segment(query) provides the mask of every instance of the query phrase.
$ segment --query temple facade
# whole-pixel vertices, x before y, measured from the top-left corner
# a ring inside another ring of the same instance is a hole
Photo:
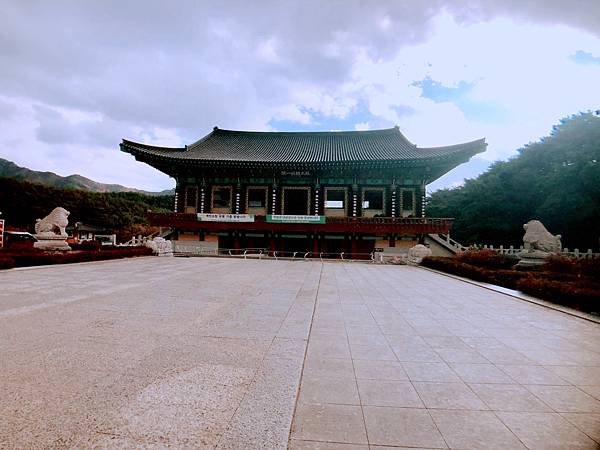
[[[121,150],[176,179],[176,194],[172,213],[148,213],[151,225],[172,228],[177,250],[203,253],[248,249],[262,249],[265,253],[285,255],[295,252],[314,256],[345,253],[347,257],[363,258],[375,252],[394,252],[411,247],[429,234],[448,233],[452,223],[451,218],[425,218],[425,189],[428,184],[487,148],[484,139],[456,145],[428,148],[416,147],[396,128],[368,131],[326,132],[256,132],[224,130],[215,127],[211,133],[191,145],[180,148],[166,148],[123,140]]]

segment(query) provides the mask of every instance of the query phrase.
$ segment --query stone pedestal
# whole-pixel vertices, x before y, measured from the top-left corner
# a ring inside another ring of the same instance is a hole
[[[37,240],[34,244],[34,248],[45,251],[70,251],[71,247],[66,242],[67,237],[59,235],[51,235],[37,234],[35,236]]]
[[[517,268],[534,268],[543,265],[548,257],[552,255],[552,253],[536,250],[538,251],[521,252],[517,254],[519,261],[516,265]]]

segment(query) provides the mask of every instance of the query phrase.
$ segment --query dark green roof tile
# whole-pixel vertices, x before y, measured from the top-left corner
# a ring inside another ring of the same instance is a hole
[[[183,148],[169,148],[152,146],[124,140],[120,147],[123,151],[139,156],[145,156],[166,161],[181,162],[212,163],[287,164],[347,163],[358,162],[391,162],[445,159],[455,157],[468,158],[485,150],[486,144],[484,139],[456,145],[440,147],[420,148],[408,141],[397,127],[382,130],[330,132],[257,132],[224,130],[216,128],[212,132],[197,142]]]

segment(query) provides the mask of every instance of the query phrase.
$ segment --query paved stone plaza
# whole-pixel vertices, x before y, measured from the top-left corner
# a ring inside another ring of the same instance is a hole
[[[127,260],[0,272],[0,448],[160,448],[164,447],[241,449],[268,448],[361,450],[397,447],[444,448],[597,448],[600,441],[600,325],[418,268],[357,263],[331,263],[200,258],[142,258]]]

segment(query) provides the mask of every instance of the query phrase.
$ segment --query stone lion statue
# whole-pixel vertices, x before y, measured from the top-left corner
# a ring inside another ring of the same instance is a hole
[[[561,235],[552,235],[539,220],[531,220],[523,225],[525,232],[523,239],[525,250],[528,252],[533,252],[538,251],[550,253],[556,253],[560,252],[562,248],[561,239]]]
[[[409,249],[408,254],[408,263],[416,265],[421,263],[424,258],[432,255],[432,250],[425,246],[421,244],[417,244]]]
[[[35,225],[35,231],[37,235],[47,235],[67,237],[67,234],[65,229],[68,224],[68,217],[70,212],[61,207],[56,207],[50,214],[42,219],[37,219]]]

